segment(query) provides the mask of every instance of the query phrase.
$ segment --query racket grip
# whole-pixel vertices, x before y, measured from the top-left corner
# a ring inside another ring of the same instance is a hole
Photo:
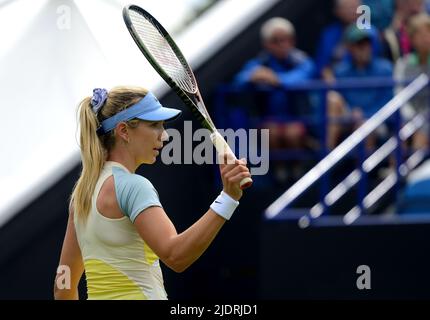
[[[219,155],[219,156],[223,158],[226,153],[227,155],[227,163],[232,162],[233,162],[237,159],[233,152],[228,144],[218,131],[214,131],[210,136],[211,140],[215,147]],[[239,185],[242,190],[243,190],[250,187],[253,183],[252,179],[249,177],[247,177],[241,180]]]

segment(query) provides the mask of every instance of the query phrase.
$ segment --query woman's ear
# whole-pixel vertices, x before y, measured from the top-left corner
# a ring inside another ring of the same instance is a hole
[[[120,122],[116,127],[116,133],[118,137],[119,138],[123,141],[125,142],[129,142],[129,135],[128,128],[125,122]]]

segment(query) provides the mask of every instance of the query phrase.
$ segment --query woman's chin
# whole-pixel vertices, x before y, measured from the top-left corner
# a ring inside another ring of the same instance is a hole
[[[145,163],[148,164],[154,164],[157,160],[157,156],[153,156],[152,158],[148,158]]]
[[[156,162],[157,158],[158,157],[154,156],[151,158],[143,159],[138,162],[141,164],[154,164]]]

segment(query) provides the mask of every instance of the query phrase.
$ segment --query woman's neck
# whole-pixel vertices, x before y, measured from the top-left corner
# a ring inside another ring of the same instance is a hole
[[[131,158],[127,157],[122,154],[112,153],[113,154],[109,154],[107,158],[107,161],[111,161],[116,162],[121,164],[128,169],[129,172],[133,173],[135,172],[137,168],[135,163]]]

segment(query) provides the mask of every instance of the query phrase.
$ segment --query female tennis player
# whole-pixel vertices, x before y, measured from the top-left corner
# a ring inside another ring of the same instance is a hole
[[[57,286],[60,274],[57,273],[54,289],[55,299],[78,299],[78,283],[84,271],[86,275],[88,299],[167,299],[159,259],[174,271],[182,272],[201,256],[211,243],[226,220],[230,219],[242,195],[239,184],[242,179],[251,176],[244,160],[238,160],[233,164],[219,165],[224,189],[204,215],[188,229],[179,234],[163,209],[156,190],[149,180],[133,172],[142,164],[153,164],[167,137],[163,122],[178,118],[180,110],[163,107],[153,94],[141,88],[117,87],[108,92],[104,89],[94,89],[92,97],[85,98],[79,106],[80,140],[82,163],[82,172],[71,197],[69,218],[59,264],[70,269],[70,288]]]

